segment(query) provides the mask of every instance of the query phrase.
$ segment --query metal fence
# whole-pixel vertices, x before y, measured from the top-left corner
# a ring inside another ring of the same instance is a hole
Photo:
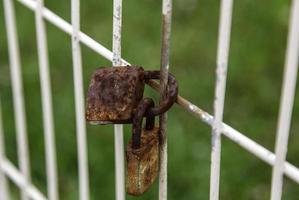
[[[73,68],[75,101],[78,159],[79,179],[79,192],[81,200],[89,200],[89,181],[85,122],[84,115],[84,97],[80,43],[86,46],[105,58],[113,62],[113,66],[130,64],[121,57],[121,42],[122,0],[114,0],[113,29],[113,52],[112,52],[80,30],[80,0],[72,0],[71,11],[71,25],[43,5],[43,0],[16,0],[35,13],[39,64],[44,131],[47,175],[47,195],[43,194],[39,189],[32,184],[30,177],[30,167],[27,138],[27,132],[21,72],[20,54],[19,49],[13,0],[3,0],[7,35],[12,86],[17,142],[19,167],[14,166],[5,156],[1,110],[1,101],[0,105],[0,198],[4,200],[10,199],[7,177],[20,188],[22,200],[32,199],[39,200],[47,199],[52,200],[59,200],[55,142],[52,108],[52,100],[48,61],[47,37],[44,25],[45,20],[54,25],[72,37]],[[260,159],[273,167],[271,195],[272,200],[282,199],[283,175],[287,176],[299,185],[299,169],[286,161],[289,133],[298,68],[299,46],[299,0],[292,0],[284,74],[277,133],[275,153],[271,152],[232,127],[222,122],[228,61],[233,0],[222,0],[220,16],[216,76],[216,83],[214,103],[214,117],[182,97],[178,97],[177,102],[182,108],[188,111],[200,120],[212,127],[212,143],[210,189],[210,200],[219,200],[220,155],[221,151],[221,135],[225,136]],[[116,199],[120,200],[125,199],[124,180],[124,150],[122,125],[115,125]],[[159,186],[159,200],[167,199],[167,143],[164,144],[162,157]],[[163,0],[162,13],[168,20],[164,31],[165,52],[168,52],[168,43],[170,28],[172,4],[171,0]],[[163,61],[162,68],[168,71],[168,55]],[[155,89],[159,90],[159,84],[153,81],[149,84]]]

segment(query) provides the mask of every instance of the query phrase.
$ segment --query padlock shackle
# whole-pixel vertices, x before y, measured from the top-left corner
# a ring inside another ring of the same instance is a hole
[[[134,149],[138,149],[140,148],[141,140],[142,125],[143,117],[146,116],[146,122],[145,129],[150,130],[152,130],[154,127],[155,123],[155,119],[154,115],[149,114],[148,111],[149,108],[154,107],[154,101],[150,98],[145,98],[141,100],[138,105],[132,121],[133,121],[132,132],[132,148]]]
[[[162,101],[161,101],[159,106],[150,108],[148,112],[151,116],[152,115],[156,116],[164,113],[167,112],[170,108],[175,102],[177,98],[178,94],[178,85],[176,80],[174,76],[173,75],[169,73],[168,76],[168,82],[167,87],[168,85],[166,96],[165,94],[166,98]],[[145,70],[144,75],[145,80],[150,79],[159,79],[161,78],[160,71],[146,71]]]

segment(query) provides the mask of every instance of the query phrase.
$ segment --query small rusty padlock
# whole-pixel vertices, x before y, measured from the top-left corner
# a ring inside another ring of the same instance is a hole
[[[154,103],[152,99],[148,98],[144,98],[139,104],[133,120],[132,140],[128,143],[126,152],[127,168],[127,182],[126,186],[128,194],[136,196],[140,195],[147,191],[157,177],[159,166],[159,128],[155,126],[154,116],[147,113],[149,107],[154,107]],[[146,124],[144,128],[142,128],[142,119],[146,115]]]

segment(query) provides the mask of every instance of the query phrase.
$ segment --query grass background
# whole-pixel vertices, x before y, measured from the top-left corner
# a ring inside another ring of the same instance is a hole
[[[287,36],[290,1],[280,0],[273,1],[244,0],[235,1],[232,26],[232,34],[224,117],[224,121],[254,140],[272,151],[274,150],[276,126],[279,105]],[[174,0],[171,46],[171,65],[170,70],[176,77],[179,82],[180,94],[212,114],[213,108],[215,58],[216,58],[219,11],[219,1],[211,0]],[[54,111],[59,180],[59,192],[62,200],[77,199],[78,195],[76,139],[72,66],[70,37],[47,22],[47,30]],[[177,106],[169,112],[169,148],[168,183],[169,199],[208,199],[209,190],[210,156],[210,128]],[[21,51],[22,71],[24,85],[32,175],[33,183],[46,194],[45,160],[39,78],[34,17],[33,12],[15,2],[17,24]],[[160,60],[161,8],[161,1],[139,0],[123,1],[123,19],[122,56],[132,63],[148,69],[158,69]],[[227,139],[223,137],[222,154],[220,199],[269,199],[272,168]],[[88,149],[91,199],[114,199],[114,169],[113,126],[95,126],[87,125]],[[10,77],[7,48],[7,37],[4,23],[3,4],[0,4],[0,90],[2,105],[7,156],[17,165],[16,143]],[[81,27],[83,31],[110,49],[112,45],[112,1],[85,0],[81,2]],[[299,143],[299,101],[297,92],[295,103],[287,159],[299,167]],[[90,75],[96,67],[111,65],[111,63],[82,45],[84,80],[84,88],[87,89]],[[70,22],[70,1],[46,0],[45,5],[65,19]],[[283,199],[292,200],[298,199],[299,187],[292,181],[285,177]],[[152,189],[140,198],[128,197],[128,199],[157,199],[157,182]],[[18,190],[11,183],[11,189],[15,198],[19,198]],[[126,126],[125,141],[130,139],[130,127]],[[158,97],[151,89],[147,89],[146,95]]]

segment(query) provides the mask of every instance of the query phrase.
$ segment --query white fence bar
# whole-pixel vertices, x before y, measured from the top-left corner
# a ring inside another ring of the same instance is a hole
[[[0,166],[1,169],[18,187],[24,189],[28,198],[35,200],[47,200],[47,199],[36,187],[26,180],[24,175],[17,170],[13,164],[9,161],[5,159],[1,161],[0,160],[1,165]]]
[[[3,161],[5,158],[5,146],[4,135],[3,124],[2,115],[2,111],[1,98],[0,100],[0,166],[2,166],[3,162]],[[9,194],[8,185],[6,177],[4,172],[0,168],[0,196],[2,200],[8,200],[10,199]]]
[[[45,148],[46,160],[47,180],[48,194],[49,200],[58,200],[58,194],[57,171],[56,157],[55,138],[53,116],[52,102],[51,85],[49,68],[48,53],[46,33],[44,22],[42,14],[42,9],[44,6],[43,0],[37,0],[37,7],[35,16],[36,22],[37,45],[38,51],[39,64],[39,68],[41,87],[43,114],[44,134]]]
[[[167,97],[166,95],[168,79],[169,63],[170,45],[172,10],[172,0],[163,0],[162,3],[162,40],[161,59],[160,74],[161,72],[160,83],[160,90],[159,88],[160,96],[160,102]],[[160,124],[159,122],[160,130],[161,138],[162,138],[160,146],[160,160],[159,183],[159,200],[167,200],[167,177],[168,169],[167,171],[168,153],[168,149],[167,142],[168,144],[167,135],[167,113],[163,113],[165,114],[160,115]]]
[[[124,146],[123,129],[123,125],[117,124],[115,125],[114,126],[114,136],[115,158],[115,177],[116,187],[115,185],[116,193],[116,199],[119,200],[124,200],[125,198],[125,189],[124,166]],[[114,0],[113,3],[113,51],[112,64],[116,67],[122,65],[121,56],[121,37],[122,15],[122,0]]]
[[[214,102],[214,122],[212,125],[212,132],[211,155],[211,160],[210,191],[210,200],[219,200],[219,188],[221,157],[221,134],[223,115],[225,94],[226,84],[226,80],[228,64],[228,60],[230,41],[231,24],[232,18],[232,14],[233,0],[222,0],[221,2],[220,21],[219,25],[218,44],[217,61],[216,78],[216,82]]]
[[[76,118],[77,140],[78,161],[79,175],[79,190],[80,200],[89,200],[89,183],[88,166],[88,162],[86,136],[85,110],[84,105],[85,105],[84,100],[83,78],[82,65],[82,61],[80,45],[79,41],[80,23],[80,0],[71,0],[71,9],[72,33],[72,50],[73,66],[74,86],[75,96]]]
[[[20,61],[19,48],[17,36],[17,31],[15,19],[14,9],[12,0],[4,0],[4,10],[6,26],[8,42],[9,58],[11,74],[11,79],[13,95],[14,111],[16,128],[17,140],[18,158],[21,171],[24,176],[24,181],[30,181],[30,169],[28,149],[26,120],[25,113],[23,90],[22,81]],[[26,193],[26,184],[24,184],[21,191],[22,200],[28,200],[28,197]]]
[[[284,165],[287,151],[289,132],[292,114],[293,105],[296,86],[297,73],[298,69],[299,43],[299,0],[293,0],[290,17],[290,23],[288,40],[286,56],[285,67],[281,100],[277,132],[276,145],[275,154],[276,152],[276,158],[275,163],[272,174],[271,200],[280,200],[282,195]]]

